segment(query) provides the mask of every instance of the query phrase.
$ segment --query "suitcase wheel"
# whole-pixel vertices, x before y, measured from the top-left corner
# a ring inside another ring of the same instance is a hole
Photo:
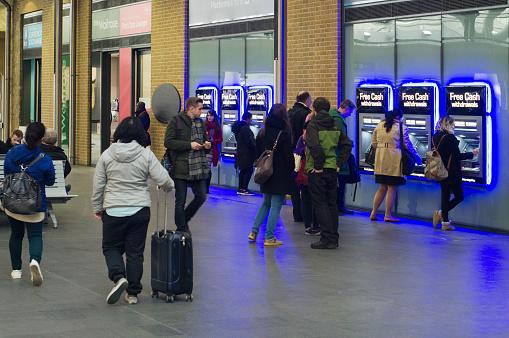
[[[185,297],[186,302],[192,302],[193,300],[193,295],[191,294],[186,295],[186,299]]]
[[[158,291],[154,290],[152,290],[152,298],[157,298],[159,295]]]
[[[173,295],[167,295],[166,298],[166,302],[169,303],[173,303],[175,300],[175,296]]]

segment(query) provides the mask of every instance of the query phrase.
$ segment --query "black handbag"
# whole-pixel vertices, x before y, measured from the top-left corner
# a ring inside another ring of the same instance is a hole
[[[360,175],[356,161],[355,157],[351,154],[350,154],[347,161],[348,166],[349,170],[349,174],[347,175],[342,175],[342,179],[345,183],[349,184],[353,184],[358,183],[361,181]]]
[[[367,152],[365,154],[365,163],[372,167],[376,166],[375,165],[376,149],[377,148],[372,146],[374,145],[370,145]]]
[[[402,174],[406,176],[411,175],[413,172],[416,166],[416,162],[414,157],[412,153],[408,150],[404,142],[403,135],[403,122],[400,122],[399,126],[400,128],[400,140],[401,154]]]

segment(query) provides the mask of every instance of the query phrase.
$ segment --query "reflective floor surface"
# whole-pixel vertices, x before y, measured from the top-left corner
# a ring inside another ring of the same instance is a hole
[[[31,287],[25,260],[23,281],[11,281],[8,247],[9,228],[4,216],[0,219],[0,337],[162,337],[175,336],[198,337],[509,337],[509,240],[508,236],[472,231],[457,231],[449,234],[433,230],[428,223],[411,221],[400,224],[370,223],[364,213],[340,218],[340,249],[333,251],[312,251],[308,245],[315,239],[304,235],[303,224],[292,223],[291,206],[284,206],[276,234],[285,242],[283,247],[265,249],[260,241],[257,245],[247,244],[247,236],[261,197],[237,197],[233,191],[213,187],[209,200],[191,223],[194,243],[195,271],[194,303],[178,302],[171,304],[150,297],[150,253],[147,245],[143,292],[138,305],[128,306],[122,300],[114,306],[106,306],[105,299],[110,287],[101,250],[101,225],[92,216],[90,202],[93,169],[76,167],[71,175],[72,192],[81,195],[67,204],[56,207],[61,227],[57,229],[46,228],[44,236],[45,245],[42,266],[45,279],[42,288]],[[156,228],[154,207],[150,232]],[[172,206],[174,200],[171,196],[168,203]]]

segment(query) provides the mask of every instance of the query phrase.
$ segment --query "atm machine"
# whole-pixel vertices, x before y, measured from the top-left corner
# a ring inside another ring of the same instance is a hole
[[[236,142],[235,137],[231,129],[233,124],[240,119],[244,112],[245,103],[244,92],[244,88],[240,86],[226,86],[221,88],[221,102],[220,104],[221,118],[223,133],[222,154],[227,157],[234,157],[236,150]]]
[[[366,83],[359,86],[356,91],[356,95],[358,123],[359,132],[358,133],[358,152],[359,168],[364,171],[373,171],[372,167],[365,163],[366,156],[370,149],[371,145],[373,131],[376,127],[385,117],[385,113],[393,109],[393,87],[389,84],[372,84]]]
[[[446,94],[446,114],[455,119],[455,135],[460,141],[459,147],[461,152],[467,152],[477,148],[479,149],[479,154],[474,159],[463,161],[462,166],[463,180],[470,183],[482,185],[490,185],[492,180],[492,158],[493,154],[492,145],[492,90],[489,84],[482,82],[455,82],[450,84],[445,88]]]
[[[247,111],[252,114],[252,118],[251,129],[256,137],[263,124],[263,123],[271,108],[273,104],[273,91],[272,87],[268,86],[252,86],[247,88]]]
[[[424,177],[424,173],[426,156],[426,152],[432,148],[431,143],[431,139],[435,124],[439,118],[439,89],[437,84],[429,82],[409,82],[401,85],[398,91],[399,107],[403,114],[407,126],[409,130],[409,136],[411,141],[422,160],[423,164],[416,167],[412,176]]]
[[[216,87],[210,86],[202,86],[197,88],[195,93],[197,97],[203,99],[203,108],[202,113],[200,116],[204,121],[209,110],[214,110],[218,114],[218,91]]]

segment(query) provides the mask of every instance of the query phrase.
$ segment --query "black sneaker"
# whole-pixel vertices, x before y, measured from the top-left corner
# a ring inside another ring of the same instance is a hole
[[[305,235],[313,236],[317,236],[321,235],[321,231],[320,230],[315,228],[310,227],[305,229]]]
[[[336,243],[327,243],[320,241],[316,242],[311,244],[311,248],[314,249],[328,250],[337,249],[339,245]]]
[[[111,290],[106,299],[107,303],[111,305],[111,304],[115,304],[118,301],[122,294],[126,289],[128,285],[128,282],[126,278],[122,278],[116,282],[114,286]]]

